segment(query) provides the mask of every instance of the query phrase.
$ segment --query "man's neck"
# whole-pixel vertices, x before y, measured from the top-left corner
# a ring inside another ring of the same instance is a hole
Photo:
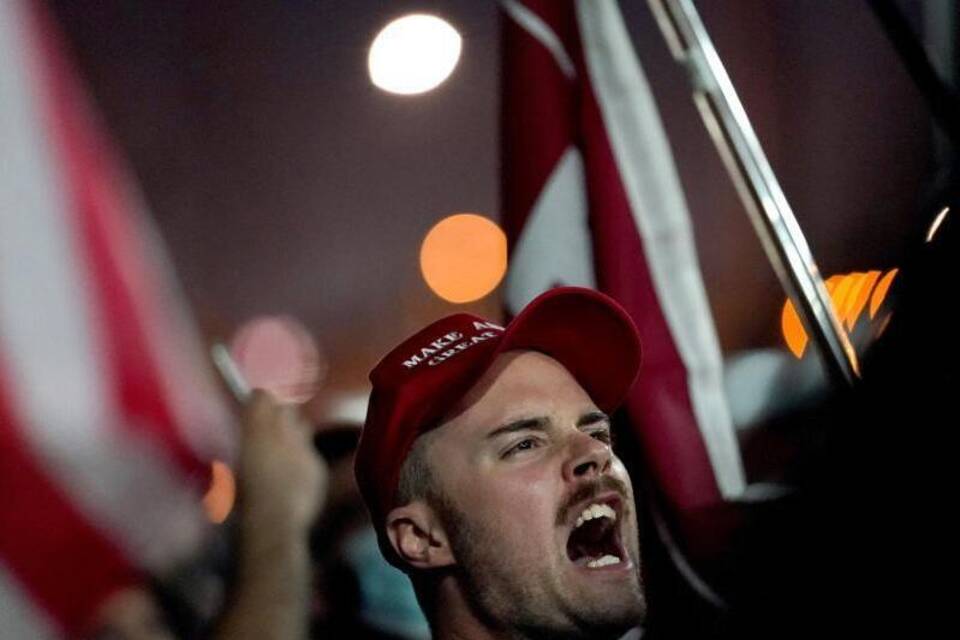
[[[434,609],[430,617],[432,635],[435,640],[526,640],[523,635],[513,630],[498,628],[485,622],[472,605],[452,576],[443,578],[435,593]]]

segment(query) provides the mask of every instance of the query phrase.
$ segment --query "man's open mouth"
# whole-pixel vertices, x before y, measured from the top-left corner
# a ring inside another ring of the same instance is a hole
[[[597,500],[586,503],[579,513],[574,524],[567,543],[567,554],[570,560],[579,566],[595,569],[620,564],[628,559],[622,544],[619,525],[622,507],[620,498],[614,498]]]

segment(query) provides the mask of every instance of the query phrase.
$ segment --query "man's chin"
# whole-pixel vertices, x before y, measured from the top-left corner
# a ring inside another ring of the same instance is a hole
[[[631,612],[625,611],[620,611],[613,615],[600,616],[595,619],[583,621],[584,638],[599,639],[609,639],[613,640],[621,638],[629,631],[643,624],[645,616],[645,606],[640,609]]]
[[[577,621],[577,626],[584,630],[587,638],[618,638],[631,629],[643,624],[646,618],[647,608],[644,596],[638,583],[621,585],[617,589],[608,584],[606,589],[592,589],[570,603],[573,614]]]

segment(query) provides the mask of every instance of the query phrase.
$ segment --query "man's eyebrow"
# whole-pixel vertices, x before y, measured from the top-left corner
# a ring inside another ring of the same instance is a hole
[[[545,431],[549,422],[546,417],[539,417],[535,418],[525,418],[509,422],[495,429],[486,435],[486,439],[493,439],[504,434],[527,430]]]
[[[609,427],[610,421],[609,416],[603,412],[598,410],[599,411],[592,411],[585,414],[578,420],[577,427],[580,428],[593,425],[604,421]]]

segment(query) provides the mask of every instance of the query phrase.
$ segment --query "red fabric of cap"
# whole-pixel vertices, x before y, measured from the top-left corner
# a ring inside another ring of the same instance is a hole
[[[470,314],[455,314],[437,321],[409,338],[383,358],[370,374],[373,390],[356,457],[355,468],[358,484],[378,528],[395,501],[400,469],[417,436],[433,428],[473,386],[501,352],[520,349],[535,350],[551,356],[566,367],[602,411],[610,412],[622,402],[638,374],[641,352],[639,337],[630,316],[611,298],[590,289],[565,287],[551,290],[534,299],[506,328]]]

